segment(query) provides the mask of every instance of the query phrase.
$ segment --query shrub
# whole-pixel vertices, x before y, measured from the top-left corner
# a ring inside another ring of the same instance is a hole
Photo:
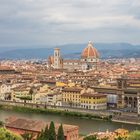
[[[22,138],[21,137],[16,135],[9,131],[4,128],[0,128],[0,140],[22,140]]]

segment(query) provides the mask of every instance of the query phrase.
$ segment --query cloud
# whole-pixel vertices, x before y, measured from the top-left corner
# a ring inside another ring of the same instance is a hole
[[[0,44],[8,44],[6,45],[15,44],[52,44],[75,43],[86,42],[89,40],[93,40],[96,42],[123,42],[140,43],[140,40],[134,36],[140,36],[140,0],[75,0],[52,0],[48,1],[44,0],[0,0]]]

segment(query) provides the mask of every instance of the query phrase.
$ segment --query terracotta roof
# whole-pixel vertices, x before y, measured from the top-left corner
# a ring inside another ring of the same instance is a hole
[[[5,127],[6,126],[8,128],[13,128],[17,129],[26,130],[37,132],[41,132],[42,129],[46,129],[44,128],[48,125],[49,127],[50,123],[50,122],[41,121],[37,120],[33,120],[22,118],[10,117],[6,119]],[[75,129],[78,129],[78,126],[72,125],[63,124],[64,134],[68,134],[66,133]],[[56,131],[57,132],[60,125],[59,123],[55,123],[55,127]]]
[[[6,70],[11,71],[9,70],[15,71],[15,70],[7,66],[0,66],[0,70]]]
[[[21,118],[11,117],[6,119],[6,123],[5,126],[7,127],[20,129],[25,130],[29,130],[37,132],[39,132],[43,129],[44,129],[46,125],[47,124],[42,121],[29,120]]]
[[[76,87],[67,87],[62,90],[64,92],[81,92],[82,88]]]

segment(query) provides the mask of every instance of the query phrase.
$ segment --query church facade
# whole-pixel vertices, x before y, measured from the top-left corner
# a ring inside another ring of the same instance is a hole
[[[90,40],[87,45],[83,50],[81,54],[81,58],[79,59],[72,60],[74,59],[69,60],[63,59],[60,54],[60,50],[59,48],[55,48],[54,50],[54,54],[53,56],[49,56],[48,59],[48,63],[49,67],[51,67],[55,69],[60,69],[77,70],[85,70],[96,69],[97,65],[99,61],[99,54],[97,50],[93,46],[93,44]]]

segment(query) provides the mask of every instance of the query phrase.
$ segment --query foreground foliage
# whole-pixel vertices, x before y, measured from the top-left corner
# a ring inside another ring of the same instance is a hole
[[[116,140],[140,140],[140,131],[135,131],[131,132],[128,136],[128,138],[124,138],[119,136],[120,137],[113,139]],[[83,139],[84,140],[109,140],[109,138],[98,139],[96,135],[91,135],[93,136],[88,136]]]
[[[44,131],[43,129],[40,134],[38,136],[36,140],[65,140],[64,135],[63,127],[62,124],[59,126],[58,133],[56,134],[54,122],[52,121],[50,124],[49,129],[47,125]]]
[[[14,134],[4,128],[0,128],[0,140],[22,140],[22,138],[21,137]]]
[[[3,127],[4,124],[1,120],[0,123],[0,127]]]
[[[86,140],[97,140],[97,136],[95,135],[93,136],[89,136],[83,139]]]
[[[65,140],[63,128],[62,124],[61,124],[58,130],[57,139],[58,140]]]
[[[25,133],[21,135],[23,139],[24,140],[32,140],[33,136],[33,134],[25,132]]]
[[[140,131],[135,131],[131,132],[128,138],[128,140],[140,140]]]

